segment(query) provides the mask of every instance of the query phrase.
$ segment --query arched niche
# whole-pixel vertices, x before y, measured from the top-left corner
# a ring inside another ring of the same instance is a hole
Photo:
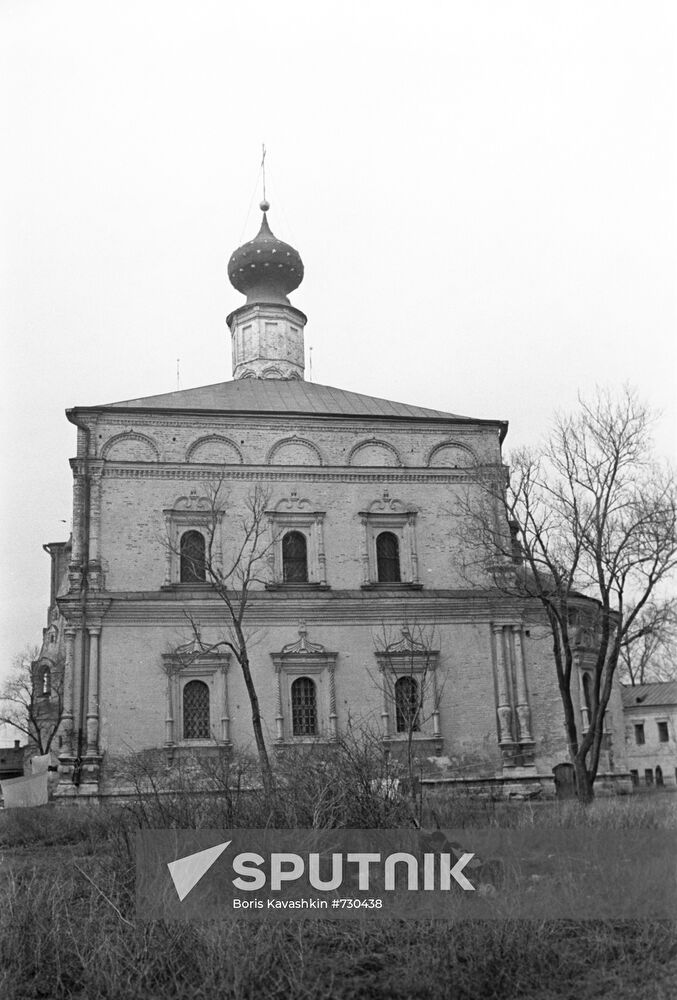
[[[317,447],[310,441],[294,437],[281,440],[275,443],[268,452],[267,464],[273,465],[296,466],[300,465],[309,466],[319,466],[323,465],[322,455]]]
[[[374,439],[358,442],[349,453],[348,464],[352,466],[388,467],[401,467],[403,464],[399,454],[395,447],[387,442]]]
[[[159,450],[155,442],[150,437],[136,432],[131,431],[118,434],[108,440],[102,447],[101,456],[104,460],[119,461],[156,462],[160,460]]]
[[[427,466],[433,468],[468,468],[476,465],[476,457],[471,448],[454,441],[445,441],[439,443],[432,448],[428,456]]]
[[[220,435],[208,435],[198,439],[189,446],[186,455],[186,462],[194,463],[239,465],[243,463],[242,453],[237,445],[230,439]]]

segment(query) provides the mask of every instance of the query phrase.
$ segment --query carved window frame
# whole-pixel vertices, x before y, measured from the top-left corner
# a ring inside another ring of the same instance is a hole
[[[335,671],[338,653],[325,650],[324,646],[308,641],[305,627],[302,622],[299,628],[299,640],[286,646],[279,652],[270,654],[277,674],[276,744],[291,744],[335,741],[338,735],[336,702]],[[311,679],[315,685],[317,734],[312,736],[294,735],[292,713],[292,683],[303,677]]]
[[[315,588],[328,589],[326,574],[326,558],[324,544],[324,520],[326,512],[313,509],[310,500],[299,497],[294,489],[289,498],[284,498],[277,503],[274,509],[266,511],[269,523],[270,539],[270,550],[269,563],[273,581],[267,585],[268,589],[302,589]],[[296,531],[304,535],[306,542],[307,572],[308,582],[284,582],[283,538],[289,531]]]
[[[163,588],[174,588],[203,589],[210,586],[208,565],[210,534],[213,529],[211,561],[215,571],[222,572],[222,528],[223,510],[214,510],[208,497],[198,495],[197,490],[193,489],[189,496],[178,497],[171,508],[164,509],[166,558]],[[205,542],[205,582],[181,583],[181,565],[180,542],[183,535],[191,530],[196,531],[203,535]]]
[[[167,676],[165,732],[165,747],[195,748],[221,746],[231,747],[228,681],[230,654],[220,652],[199,654],[191,662],[185,663],[186,653],[163,654],[163,668]],[[183,733],[183,692],[187,684],[195,679],[206,684],[209,690],[210,726],[210,739],[185,739]]]
[[[425,648],[414,641],[410,635],[403,633],[403,638],[387,650],[377,651],[375,655],[377,661],[382,695],[381,719],[384,738],[393,742],[409,740],[409,730],[397,731],[397,714],[395,684],[402,678],[413,678],[418,684],[420,698],[418,728],[410,733],[413,741],[430,740],[442,741],[440,725],[440,695],[437,672],[439,661],[439,651]]]
[[[382,497],[372,502],[368,509],[359,512],[362,529],[362,548],[361,557],[363,573],[362,589],[382,588],[387,589],[422,589],[419,574],[416,535],[416,520],[418,512],[416,508],[408,507],[399,500],[391,498],[386,489]],[[382,531],[388,531],[397,538],[399,549],[400,571],[400,582],[380,582],[378,578],[377,537]]]

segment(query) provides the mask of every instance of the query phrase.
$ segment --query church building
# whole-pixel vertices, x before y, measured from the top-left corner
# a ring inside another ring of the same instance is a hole
[[[534,609],[496,589],[485,569],[468,559],[459,503],[487,472],[501,473],[506,421],[473,418],[308,382],[304,366],[304,314],[288,297],[302,282],[304,265],[298,252],[271,233],[265,201],[259,234],[232,253],[227,270],[231,285],[246,299],[227,316],[232,344],[232,379],[193,389],[67,410],[67,416],[78,432],[73,472],[73,532],[69,542],[46,545],[53,561],[52,604],[42,657],[47,667],[59,657],[64,676],[58,796],[103,798],[124,793],[114,762],[144,750],[160,751],[170,763],[182,754],[254,752],[252,713],[240,665],[224,641],[232,621],[213,580],[227,580],[237,601],[246,568],[248,597],[242,623],[270,756],[296,744],[331,743],[349,731],[375,733],[394,754],[410,739],[426,780],[509,794],[511,790],[552,793],[554,767],[568,759],[561,704],[547,630]],[[614,693],[608,714],[608,737],[600,768],[600,779],[626,771],[621,699]],[[580,720],[586,712],[581,668]]]

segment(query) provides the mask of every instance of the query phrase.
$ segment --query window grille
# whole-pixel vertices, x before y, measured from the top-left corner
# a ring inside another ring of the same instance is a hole
[[[290,531],[284,535],[282,542],[283,572],[283,582],[308,582],[307,557],[307,546],[305,534],[297,531]]]
[[[386,531],[379,534],[376,540],[377,568],[378,582],[401,582],[399,547],[397,536],[391,532]]]
[[[315,684],[310,678],[303,677],[295,679],[291,686],[292,720],[292,731],[294,736],[312,736],[317,735],[317,713]]]
[[[205,539],[201,532],[192,530],[182,534],[180,541],[180,583],[205,582]]]
[[[183,690],[183,735],[185,740],[196,739],[210,739],[210,718],[209,691],[208,686],[203,682],[196,679],[186,684]]]
[[[417,732],[420,728],[420,704],[419,685],[416,678],[405,676],[398,679],[395,685],[396,732]]]

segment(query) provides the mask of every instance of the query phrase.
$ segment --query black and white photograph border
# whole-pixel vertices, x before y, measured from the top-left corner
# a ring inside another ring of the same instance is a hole
[[[0,14],[3,73],[2,132],[3,528],[0,689],[0,990],[8,999],[449,998],[456,1000],[668,1000],[677,988],[673,839],[677,826],[676,368],[677,354],[677,10],[668,0],[456,2],[262,3],[162,0],[2,0]]]

